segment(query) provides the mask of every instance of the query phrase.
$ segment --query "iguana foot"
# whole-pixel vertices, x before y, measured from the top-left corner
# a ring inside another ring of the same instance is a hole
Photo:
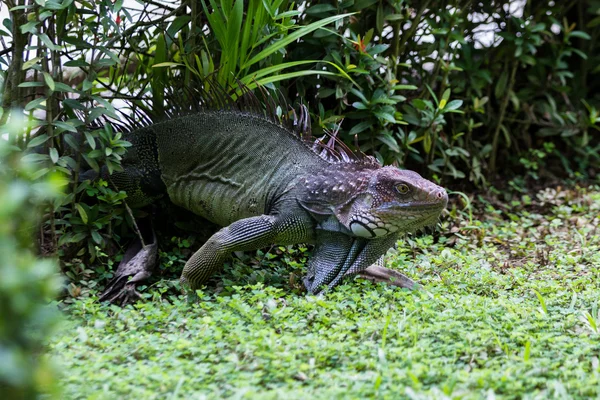
[[[124,305],[132,303],[141,298],[140,294],[136,289],[137,284],[151,276],[154,268],[157,262],[157,241],[155,235],[153,234],[151,243],[143,245],[139,238],[132,244],[125,253],[118,267],[114,277],[109,283],[100,297],[100,301],[108,301],[112,303]]]
[[[382,282],[403,288],[412,289],[418,289],[420,285],[401,273],[375,264],[368,267],[368,268],[357,274],[361,278],[369,280],[373,282]]]

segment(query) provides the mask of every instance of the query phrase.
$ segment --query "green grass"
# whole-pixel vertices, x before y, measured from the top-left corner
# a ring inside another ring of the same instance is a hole
[[[258,398],[262,399],[399,398],[600,398],[600,317],[597,312],[600,287],[600,192],[596,190],[544,191],[532,202],[527,196],[511,207],[474,201],[484,209],[481,217],[470,222],[454,209],[442,224],[441,237],[424,236],[405,239],[387,264],[404,272],[423,285],[422,291],[408,291],[352,279],[322,298],[303,295],[283,284],[239,282],[244,286],[228,287],[218,294],[212,286],[201,292],[202,302],[189,304],[184,297],[149,291],[149,301],[123,308],[98,304],[94,298],[80,299],[67,306],[69,320],[51,342],[52,354],[62,366],[65,398],[111,399],[120,398]],[[285,275],[275,282],[286,282]],[[234,266],[237,270],[251,267]]]

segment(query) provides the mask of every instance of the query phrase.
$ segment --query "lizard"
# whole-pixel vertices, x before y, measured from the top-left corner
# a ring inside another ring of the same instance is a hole
[[[223,227],[206,241],[189,259],[183,269],[180,280],[184,287],[196,289],[206,282],[223,264],[232,252],[254,250],[274,244],[285,245],[301,243],[315,244],[303,282],[309,293],[316,294],[334,287],[347,275],[362,274],[378,281],[386,277],[404,277],[380,266],[382,257],[397,242],[399,235],[435,224],[448,201],[446,190],[415,172],[381,164],[373,157],[349,148],[332,134],[328,140],[311,137],[310,120],[306,107],[301,107],[299,114],[283,112],[268,93],[262,102],[248,90],[236,100],[219,90],[212,106],[203,106],[191,112],[174,112],[165,120],[156,123],[142,122],[124,136],[132,145],[122,162],[123,171],[113,173],[110,179],[117,188],[126,191],[128,204],[142,207],[165,195],[173,203]],[[156,247],[148,247],[144,256],[127,258],[144,262],[133,267],[140,279],[148,276],[148,259],[156,258]],[[204,93],[204,104],[211,95]]]

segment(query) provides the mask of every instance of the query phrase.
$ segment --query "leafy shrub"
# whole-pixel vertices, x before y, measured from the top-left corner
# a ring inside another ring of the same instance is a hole
[[[349,142],[356,133],[361,149],[373,152],[384,161],[419,170],[447,181],[467,178],[476,185],[485,186],[492,180],[503,179],[508,168],[512,173],[526,173],[520,160],[529,157],[531,150],[544,150],[548,142],[555,146],[538,177],[594,178],[600,168],[600,132],[598,80],[593,78],[600,70],[597,66],[600,55],[597,39],[600,29],[599,5],[577,0],[571,3],[553,2],[388,1],[356,0],[339,1],[320,0],[309,3],[304,22],[349,11],[360,11],[346,23],[337,25],[335,30],[317,31],[289,51],[293,59],[316,58],[336,62],[360,87],[340,78],[305,77],[295,85],[302,95],[317,102],[313,109],[321,124],[344,119],[340,135]],[[442,99],[449,93],[445,108],[435,99]]]
[[[34,165],[23,160],[20,153],[4,139],[0,141],[0,277],[0,360],[0,391],[6,399],[31,399],[43,392],[52,392],[54,388],[55,371],[52,365],[43,355],[44,341],[51,332],[57,320],[57,313],[47,305],[48,301],[56,296],[60,284],[56,262],[49,259],[40,259],[35,255],[36,249],[35,231],[38,226],[42,208],[58,194],[57,187],[63,183],[60,177],[53,175],[42,181],[33,179],[37,172]]]

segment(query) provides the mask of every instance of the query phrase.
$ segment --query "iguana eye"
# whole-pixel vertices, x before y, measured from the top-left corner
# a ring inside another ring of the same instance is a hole
[[[396,186],[396,190],[401,194],[406,194],[409,190],[409,189],[408,185],[404,184],[400,184]]]

